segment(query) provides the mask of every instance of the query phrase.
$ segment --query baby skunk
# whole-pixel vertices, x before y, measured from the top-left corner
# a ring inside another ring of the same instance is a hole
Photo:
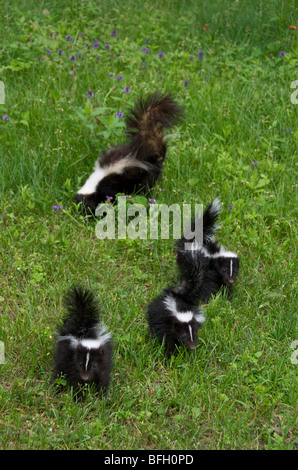
[[[239,272],[240,262],[239,258],[235,253],[228,251],[218,243],[214,236],[215,231],[217,230],[216,221],[221,211],[221,204],[219,199],[215,199],[207,208],[203,215],[203,245],[199,246],[196,240],[185,235],[178,241],[176,246],[177,250],[176,258],[181,278],[181,283],[188,284],[191,286],[192,295],[197,299],[203,302],[208,302],[211,295],[215,293],[223,286],[227,287],[229,299],[231,294],[231,288],[235,281]],[[194,228],[194,220],[192,223],[192,231]]]
[[[55,368],[55,376],[64,375],[78,397],[82,399],[82,391],[79,389],[86,383],[95,385],[97,393],[102,390],[104,393],[109,385],[112,362],[112,347],[111,334],[107,332],[107,329],[99,324],[99,309],[95,297],[92,292],[87,289],[80,286],[73,286],[65,296],[64,303],[67,313],[62,327],[56,341]]]
[[[94,170],[76,196],[76,202],[82,204],[87,213],[95,213],[96,205],[107,200],[107,196],[114,198],[117,193],[131,194],[135,191],[141,192],[150,190],[159,178],[166,155],[166,144],[163,134],[163,130],[169,128],[178,123],[183,114],[182,108],[167,94],[156,93],[140,101],[130,113],[126,119],[126,132],[128,136],[128,142],[104,151],[95,164]]]
[[[147,318],[151,337],[156,336],[161,343],[164,341],[167,354],[171,354],[175,352],[176,346],[183,344],[187,349],[192,350],[196,347],[198,336],[198,330],[205,320],[202,310],[197,307],[194,303],[188,301],[187,291],[179,285],[173,288],[171,287],[167,288],[149,304],[147,311]]]

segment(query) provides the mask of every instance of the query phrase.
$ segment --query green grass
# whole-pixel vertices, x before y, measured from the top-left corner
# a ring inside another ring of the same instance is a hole
[[[5,83],[5,104],[0,106],[0,116],[7,114],[11,120],[0,120],[1,260],[0,339],[5,344],[5,363],[0,366],[0,445],[2,449],[287,449],[297,448],[297,365],[291,362],[291,343],[297,339],[296,295],[296,231],[297,105],[291,102],[291,83],[297,79],[297,31],[289,29],[297,17],[294,1],[138,2],[134,0],[111,2],[65,2],[0,2],[5,23],[0,30],[0,79]],[[224,203],[218,240],[241,257],[241,269],[232,302],[217,294],[204,309],[207,320],[199,334],[198,346],[193,353],[182,350],[174,357],[165,361],[163,348],[148,339],[145,312],[149,300],[177,278],[173,240],[97,240],[94,221],[86,224],[75,207],[74,196],[102,149],[124,139],[123,122],[114,117],[119,108],[125,113],[140,95],[158,90],[169,91],[185,108],[186,119],[169,142],[169,150],[161,181],[153,193],[158,203],[207,203],[219,195]],[[68,390],[56,396],[51,378],[53,338],[62,315],[61,299],[66,289],[79,279],[95,290],[102,305],[103,319],[114,336],[114,365],[109,393],[103,402],[90,393],[84,403],[76,404]],[[103,107],[98,124],[92,111]],[[55,213],[53,204],[63,205],[63,209]],[[86,91],[93,90],[94,96],[88,101]],[[99,49],[93,49],[94,38],[99,40]],[[123,93],[124,86],[130,85],[130,94]],[[199,50],[204,50],[203,60],[198,60]],[[142,47],[149,47],[150,54],[142,53]],[[67,33],[73,36],[73,42],[65,40]],[[117,37],[110,36],[112,28],[117,30]],[[70,55],[76,55],[76,62],[70,62]]]

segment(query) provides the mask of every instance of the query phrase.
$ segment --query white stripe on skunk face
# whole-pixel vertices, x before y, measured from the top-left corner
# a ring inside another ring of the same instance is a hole
[[[111,339],[111,335],[110,333],[106,333],[106,334],[100,336],[96,339],[83,339],[78,342],[84,347],[89,350],[92,349],[97,349],[104,345],[105,343]]]
[[[187,323],[191,322],[194,316],[193,312],[189,311],[181,312],[176,311],[173,315],[176,319],[182,323]]]
[[[188,325],[189,329],[190,336],[191,342],[193,342],[193,338],[192,329],[191,325]]]
[[[191,311],[178,312],[177,310],[176,303],[175,299],[169,295],[165,298],[164,303],[166,307],[177,320],[183,323],[190,323],[193,319],[194,317],[197,323],[202,323],[206,320],[203,314],[198,314],[196,315]]]
[[[211,254],[212,258],[224,257],[225,258],[238,258],[238,256],[237,254],[227,250],[222,246],[220,248],[220,251],[212,255]]]
[[[70,344],[72,348],[76,348],[80,345],[89,350],[93,349],[97,349],[99,348],[108,342],[111,338],[111,333],[105,333],[106,329],[105,326],[103,329],[98,331],[98,337],[95,339],[79,339],[74,336],[70,335],[62,336],[58,337],[57,341],[66,341],[64,340],[70,341]]]
[[[87,351],[86,358],[85,369],[87,372],[87,369],[90,357],[90,353],[88,352]]]
[[[233,261],[231,258],[230,263],[230,277],[232,277],[233,271]]]

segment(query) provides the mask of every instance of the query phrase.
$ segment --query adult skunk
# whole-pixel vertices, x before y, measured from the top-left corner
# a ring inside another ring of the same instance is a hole
[[[176,243],[176,258],[180,274],[182,284],[191,286],[191,292],[193,297],[202,302],[208,302],[210,296],[218,291],[222,285],[228,289],[228,298],[231,294],[231,289],[239,273],[240,261],[238,255],[227,250],[216,241],[214,234],[218,227],[216,224],[217,219],[221,211],[221,204],[219,199],[215,199],[207,208],[203,215],[203,242],[200,246],[194,238],[189,238],[187,233]],[[193,229],[195,221],[192,221],[192,229]]]
[[[177,346],[183,345],[190,350],[194,350],[196,346],[198,338],[198,331],[200,327],[205,320],[204,314],[200,308],[192,302],[189,302],[180,286],[167,288],[149,304],[147,311],[147,318],[151,337],[156,336],[161,343],[164,341],[167,354],[173,354]]]
[[[104,202],[107,198],[115,198],[117,193],[123,193],[130,194],[134,192],[142,192],[150,190],[154,185],[160,175],[166,155],[166,144],[163,134],[163,130],[169,128],[178,123],[183,114],[182,108],[167,94],[156,93],[139,101],[126,118],[126,132],[128,136],[128,142],[104,151],[97,161],[93,172],[78,192],[76,196],[76,203],[82,203],[87,213],[94,213],[97,206],[100,202]]]
[[[82,398],[82,386],[86,384],[94,384],[97,392],[101,391],[105,392],[109,385],[112,362],[112,345],[111,334],[107,332],[107,328],[99,323],[99,309],[94,294],[89,290],[81,286],[73,286],[64,297],[64,305],[67,313],[64,319],[64,323],[56,340],[55,369],[55,376],[64,375],[78,397]]]

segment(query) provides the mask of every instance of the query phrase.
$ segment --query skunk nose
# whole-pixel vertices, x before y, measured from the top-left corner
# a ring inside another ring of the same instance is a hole
[[[196,344],[190,344],[189,346],[189,350],[194,350],[196,348]]]
[[[82,373],[80,374],[81,378],[84,382],[86,382],[90,381],[90,374],[86,372],[87,373]]]
[[[229,279],[228,282],[229,284],[233,284],[234,283],[234,279]]]

